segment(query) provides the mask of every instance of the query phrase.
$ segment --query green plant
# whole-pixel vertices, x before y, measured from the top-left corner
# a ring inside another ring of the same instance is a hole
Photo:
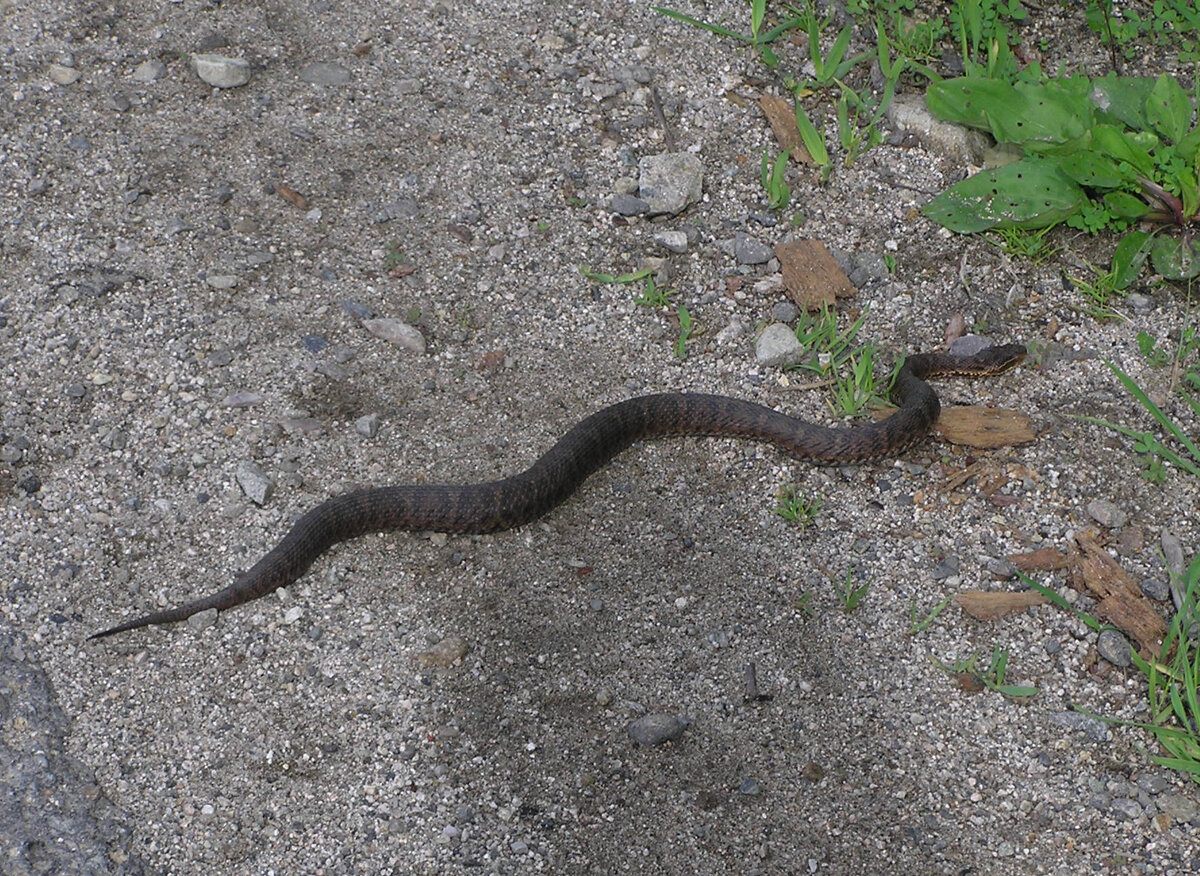
[[[761,179],[762,185],[767,194],[767,202],[770,210],[780,210],[787,206],[791,197],[791,190],[786,181],[786,170],[791,148],[783,150],[773,163],[769,161],[769,152],[764,150],[761,163]]]
[[[693,321],[689,311],[684,305],[679,305],[677,311],[679,326],[679,333],[674,346],[675,356],[681,360],[687,356],[687,343],[694,333]]]
[[[385,269],[390,270],[404,263],[404,257],[402,247],[399,241],[393,240],[388,245],[385,251],[384,265]]]
[[[1171,354],[1159,345],[1154,337],[1147,332],[1139,331],[1136,337],[1136,341],[1139,351],[1152,367],[1162,367],[1171,362],[1172,358]]]
[[[1114,269],[1106,272],[1089,265],[1089,269],[1093,271],[1093,278],[1089,280],[1071,274],[1068,279],[1074,289],[1082,294],[1088,303],[1084,309],[1096,320],[1114,319],[1120,315],[1112,307],[1114,299],[1124,296],[1125,292],[1118,284],[1118,271]]]
[[[1100,37],[1101,43],[1109,47],[1114,69],[1119,69],[1118,54],[1127,60],[1137,57],[1148,40],[1177,50],[1180,62],[1193,63],[1200,59],[1200,10],[1193,0],[1155,0],[1149,9],[1150,16],[1144,19],[1133,5],[1123,3],[1119,15],[1115,14],[1113,0],[1088,0],[1085,12],[1085,19],[1090,29]]]
[[[802,142],[816,166],[820,168],[822,181],[827,180],[832,169],[830,157],[826,146],[823,132],[818,130],[797,98],[795,106],[796,119]]]
[[[819,497],[810,499],[800,496],[793,485],[786,485],[780,489],[777,495],[778,503],[772,511],[788,522],[798,525],[802,528],[806,528],[815,521],[821,506],[821,501]]]
[[[983,686],[1009,697],[1024,699],[1035,696],[1038,692],[1036,687],[1006,684],[1005,680],[1008,660],[1008,652],[996,646],[993,651],[989,665],[985,670],[978,667],[978,655],[947,665],[933,657],[929,658],[943,670],[958,677],[966,676]]]
[[[1200,643],[1195,635],[1200,620],[1200,553],[1180,577],[1172,574],[1173,585],[1181,595],[1181,606],[1170,623],[1158,654],[1149,661],[1134,651],[1132,657],[1134,664],[1147,680],[1147,696],[1150,720],[1141,722],[1110,718],[1079,707],[1082,712],[1105,722],[1142,728],[1154,735],[1167,756],[1149,755],[1153,761],[1162,766],[1180,771],[1200,784]]]
[[[1105,364],[1115,375],[1120,383],[1151,415],[1174,441],[1174,446],[1168,444],[1149,431],[1141,431],[1089,416],[1078,416],[1077,419],[1106,427],[1134,439],[1133,450],[1149,457],[1143,474],[1151,481],[1162,481],[1166,475],[1163,463],[1168,463],[1196,477],[1200,477],[1200,449],[1195,441],[1152,400],[1133,379],[1112,362],[1105,360]],[[1200,419],[1200,400],[1184,392],[1185,400]],[[1195,383],[1200,388],[1200,377]]]
[[[802,310],[799,316],[795,332],[797,339],[804,349],[816,354],[816,361],[802,364],[796,367],[824,373],[839,365],[855,351],[855,340],[867,317],[866,309],[844,330],[838,329],[838,316],[836,310],[823,306],[815,315]]]
[[[987,233],[987,239],[1010,256],[1025,259],[1036,265],[1041,264],[1059,252],[1060,248],[1049,243],[1046,238],[1054,226],[1048,226],[1039,230],[1031,231],[1013,227],[1002,227],[993,229]]]
[[[637,295],[634,300],[637,305],[653,308],[668,306],[671,298],[676,294],[675,290],[665,286],[659,287],[651,274],[646,278],[646,284],[642,292]]]
[[[649,267],[618,275],[614,275],[600,272],[581,265],[577,269],[589,280],[602,284],[611,284],[626,285],[638,282],[652,276],[653,272]]]
[[[855,609],[870,590],[870,581],[865,582],[859,586],[855,586],[853,578],[853,567],[848,566],[845,573],[842,583],[839,588],[839,598],[844,612],[849,613]]]
[[[956,0],[951,8],[949,17],[952,29],[957,39],[965,73],[969,76],[984,76],[1011,80],[1018,73],[1018,65],[1010,47],[1007,28],[1002,21],[1019,22],[1028,15],[1020,0]]]
[[[816,612],[812,604],[812,594],[806,591],[801,593],[793,602],[793,607],[800,611],[809,618],[814,617]]]
[[[933,622],[952,601],[950,596],[935,605],[933,609],[923,617],[919,617],[917,605],[915,598],[910,601],[910,635],[914,635],[929,629]]]
[[[800,16],[799,26],[807,32],[809,53],[809,57],[815,71],[815,78],[808,83],[808,87],[823,88],[839,82],[857,64],[870,58],[870,52],[860,53],[849,58],[846,57],[853,31],[853,25],[847,24],[839,31],[832,43],[828,54],[824,54],[821,49],[822,36],[832,20],[832,13],[823,18],[817,16],[813,0],[808,0],[805,13]]]
[[[935,116],[988,131],[999,141],[1021,148],[1024,156],[1016,162],[971,176],[937,196],[922,209],[930,218],[961,234],[1008,228],[1031,230],[1048,228],[1060,222],[1090,233],[1106,230],[1127,232],[1114,251],[1111,282],[1115,289],[1127,289],[1147,259],[1164,279],[1181,280],[1200,276],[1200,246],[1186,234],[1176,238],[1160,230],[1186,227],[1199,217],[1200,199],[1197,170],[1200,159],[1200,129],[1192,127],[1193,102],[1173,77],[1133,78],[1110,74],[1094,81],[1082,76],[1048,80],[1011,82],[992,76],[971,76],[934,83],[928,88],[927,103]],[[1129,230],[1139,222],[1153,225],[1160,231]]]
[[[703,21],[674,10],[662,7],[652,7],[656,12],[716,34],[734,39],[751,47],[763,62],[770,68],[776,68],[779,62],[777,57],[771,48],[772,44],[790,31],[801,27],[803,23],[803,16],[795,15],[764,31],[762,26],[765,24],[767,0],[749,0],[751,16],[749,34],[743,34],[712,23]]]
[[[874,360],[875,348],[868,343],[849,357],[849,371],[843,376],[836,378],[834,384],[835,412],[842,416],[849,417],[857,414],[870,404],[882,402],[874,373]]]

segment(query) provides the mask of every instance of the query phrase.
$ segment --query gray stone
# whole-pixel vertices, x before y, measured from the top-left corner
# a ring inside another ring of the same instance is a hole
[[[1095,499],[1087,504],[1085,509],[1089,516],[1106,528],[1113,529],[1118,529],[1125,525],[1129,516],[1121,509],[1113,503],[1102,499]]]
[[[676,215],[701,199],[703,166],[699,158],[691,153],[684,152],[646,156],[639,161],[639,196],[649,203],[649,213]]]
[[[390,318],[365,319],[361,324],[374,335],[404,349],[418,353],[424,353],[426,349],[426,342],[420,331],[398,319]]]
[[[772,306],[772,317],[776,322],[789,324],[795,321],[799,315],[799,309],[793,302],[784,300],[778,302]]]
[[[347,84],[351,79],[351,74],[349,70],[341,65],[333,62],[313,62],[304,66],[298,73],[300,79],[311,84],[336,86]]]
[[[914,134],[927,149],[968,164],[981,165],[983,156],[989,145],[989,139],[980,132],[937,119],[927,109],[924,94],[906,94],[896,96],[885,112],[895,130]]]
[[[163,77],[167,71],[166,65],[162,62],[155,59],[144,61],[137,66],[131,75],[131,79],[137,82],[141,82],[146,83],[155,81]]]
[[[1120,816],[1127,820],[1135,820],[1142,816],[1143,812],[1142,806],[1136,800],[1128,798],[1117,798],[1112,801],[1111,805],[1111,809]]]
[[[682,231],[670,230],[658,232],[654,236],[654,240],[662,247],[670,252],[681,254],[687,251],[688,245],[688,240],[687,235]]]
[[[733,247],[734,258],[741,265],[755,265],[764,264],[770,261],[774,254],[772,248],[758,239],[743,233],[738,233],[735,237]]]
[[[243,461],[237,465],[235,477],[243,492],[257,505],[264,505],[272,496],[275,488],[274,484],[258,465],[250,461]]]
[[[609,200],[609,210],[623,216],[630,216],[646,214],[650,211],[650,205],[647,201],[629,194],[616,193]]]
[[[52,82],[58,85],[64,86],[73,84],[82,76],[81,71],[73,67],[70,67],[59,64],[51,64],[49,70],[49,76]]]
[[[1164,793],[1157,798],[1156,804],[1160,810],[1167,813],[1174,819],[1182,823],[1190,823],[1200,819],[1200,804],[1191,795],[1176,793]]]
[[[1167,583],[1157,578],[1147,578],[1142,581],[1140,586],[1143,594],[1149,598],[1159,601],[1165,601],[1170,598],[1170,589]]]
[[[207,276],[206,282],[209,287],[220,290],[226,290],[234,288],[238,285],[239,279],[236,275],[220,274],[216,274]]]
[[[660,744],[678,739],[686,728],[687,722],[675,715],[663,713],[649,713],[631,722],[627,727],[627,731],[635,743],[648,746]]]
[[[756,358],[759,364],[769,367],[781,367],[796,364],[804,356],[804,349],[789,326],[780,323],[776,323],[767,327],[760,336],[756,345]]]
[[[357,433],[368,438],[374,437],[378,433],[380,422],[380,417],[378,413],[373,412],[356,419],[354,426]]]
[[[254,406],[261,404],[265,401],[265,397],[261,393],[249,391],[240,391],[229,394],[222,401],[223,406],[234,408],[244,408]]]
[[[1074,731],[1083,732],[1089,740],[1096,742],[1107,742],[1111,734],[1105,723],[1080,712],[1070,711],[1049,713],[1050,720],[1059,725]]]
[[[1097,639],[1097,652],[1107,661],[1119,667],[1127,667],[1132,665],[1131,648],[1127,639],[1119,632],[1115,630],[1105,630],[1100,633]]]
[[[207,84],[219,88],[231,88],[247,85],[250,80],[250,64],[243,59],[233,58],[216,54],[193,54],[190,58],[191,65],[197,76]]]

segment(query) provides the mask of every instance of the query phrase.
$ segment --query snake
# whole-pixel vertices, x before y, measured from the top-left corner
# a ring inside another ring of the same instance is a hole
[[[820,464],[860,463],[898,454],[928,435],[940,413],[940,401],[927,379],[946,376],[989,376],[1005,373],[1020,364],[1027,354],[1024,345],[1014,343],[992,346],[965,358],[937,352],[908,355],[896,372],[888,397],[899,409],[884,419],[851,427],[825,427],[797,419],[757,403],[728,396],[686,392],[642,395],[612,404],[581,420],[526,470],[493,482],[461,484],[408,484],[361,489],[330,498],[302,515],[274,548],[224,589],[174,608],[148,613],[91,635],[92,640],[144,627],[178,622],[206,609],[224,611],[268,594],[299,579],[319,556],[336,544],[369,533],[392,530],[482,534],[518,527],[536,520],[566,500],[590,476],[635,442],[672,436],[718,436],[764,441],[795,457]]]

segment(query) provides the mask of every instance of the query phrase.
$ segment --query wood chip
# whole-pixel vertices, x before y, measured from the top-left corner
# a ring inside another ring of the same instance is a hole
[[[276,183],[274,187],[276,193],[283,197],[294,206],[305,211],[309,208],[309,203],[304,196],[287,185],[282,183]]]
[[[996,620],[1024,610],[1033,605],[1043,604],[1048,601],[1041,593],[1031,591],[1005,592],[967,591],[958,595],[955,600],[964,611],[978,620]]]
[[[798,307],[808,312],[834,306],[836,297],[847,297],[856,294],[856,290],[822,242],[801,239],[780,244],[775,247],[775,255],[780,261],[784,286],[788,294]]]
[[[1084,532],[1075,536],[1075,544],[1069,555],[1072,587],[1089,593],[1099,599],[1096,609],[1097,615],[1129,635],[1137,642],[1139,652],[1144,658],[1156,653],[1166,633],[1166,624],[1150,600],[1143,596],[1136,581],[1104,548],[1092,533]]]
[[[1022,572],[1028,573],[1035,571],[1055,571],[1068,568],[1069,564],[1067,554],[1052,546],[1024,553],[1010,555],[1005,559]]]
[[[954,444],[984,449],[988,449],[1025,444],[1035,440],[1036,434],[1029,416],[1013,411],[982,406],[956,406],[942,409],[936,428],[945,440]]]
[[[789,102],[772,95],[762,95],[759,99],[759,106],[766,117],[781,148],[791,148],[790,158],[798,163],[816,165],[811,155],[804,146],[798,129],[794,107]]]

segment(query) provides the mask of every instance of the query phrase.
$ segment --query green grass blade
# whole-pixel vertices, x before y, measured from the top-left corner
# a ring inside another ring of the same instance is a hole
[[[1105,360],[1105,364],[1112,370],[1122,384],[1151,414],[1156,420],[1182,444],[1196,461],[1200,463],[1200,450],[1182,430],[1168,417],[1161,410],[1137,384],[1117,366],[1110,361]]]
[[[749,36],[737,33],[717,25],[697,19],[677,11],[661,7],[651,7],[654,11],[683,22],[703,29],[719,35],[726,36],[747,43],[752,43],[753,39]]]

